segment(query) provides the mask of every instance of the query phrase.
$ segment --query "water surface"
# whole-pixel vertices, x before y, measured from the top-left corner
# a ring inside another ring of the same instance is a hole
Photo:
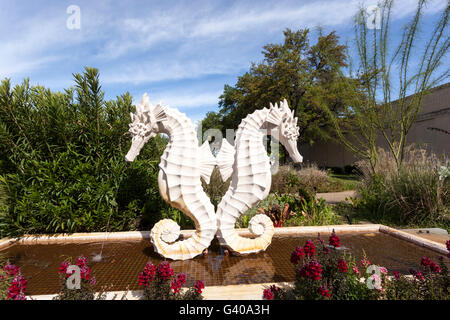
[[[57,293],[59,286],[58,268],[65,257],[71,257],[75,260],[80,255],[86,256],[97,281],[96,289],[99,290],[101,286],[108,285],[109,291],[128,290],[139,290],[138,275],[148,261],[158,264],[164,260],[155,252],[149,241],[109,241],[104,243],[101,261],[95,262],[91,259],[100,253],[102,242],[73,244],[21,245],[17,244],[3,250],[0,253],[21,268],[22,272],[28,280],[27,294],[32,295]],[[199,256],[191,260],[181,261],[169,261],[175,272],[184,272],[187,276],[187,285],[191,285],[196,280],[203,280],[207,286],[290,281],[295,281],[294,269],[290,261],[290,255],[297,245],[303,245],[307,239],[317,239],[317,234],[299,237],[287,236],[276,236],[265,252],[243,256],[224,255],[223,249],[219,247],[216,241],[210,246],[208,256]],[[427,256],[437,261],[438,253],[386,234],[378,233],[368,233],[338,234],[341,239],[341,245],[346,247],[359,263],[364,251],[372,264],[384,266],[390,271],[397,270],[407,275],[409,268],[419,268],[421,256]],[[448,267],[450,259],[445,258]],[[323,239],[327,242],[328,238],[324,235]]]

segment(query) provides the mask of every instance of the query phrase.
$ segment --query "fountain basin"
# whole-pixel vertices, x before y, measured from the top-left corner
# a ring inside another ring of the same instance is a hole
[[[261,296],[263,287],[273,283],[292,283],[295,279],[294,269],[290,261],[290,254],[297,245],[303,245],[307,239],[316,239],[319,234],[326,243],[333,228],[341,239],[341,244],[347,248],[358,263],[364,250],[372,264],[383,266],[392,271],[396,270],[406,274],[410,268],[419,268],[421,256],[428,256],[435,260],[437,255],[446,255],[447,251],[445,245],[385,226],[374,224],[365,225],[342,225],[334,226],[277,228],[272,243],[265,252],[243,256],[226,256],[216,241],[211,245],[207,255],[184,261],[170,261],[175,273],[184,272],[188,276],[186,285],[190,285],[196,280],[204,280],[206,287],[204,293],[205,298],[218,299],[232,298],[243,299]],[[28,282],[27,294],[37,296],[55,294],[59,288],[58,267],[67,255],[76,258],[80,255],[86,256],[97,280],[96,289],[104,285],[110,285],[108,291],[119,291],[130,290],[128,298],[139,297],[138,275],[148,261],[158,264],[165,259],[154,251],[149,239],[149,232],[121,232],[117,233],[97,233],[47,236],[27,236],[20,239],[5,239],[0,242],[0,254],[5,256],[20,267]],[[100,252],[104,240],[103,259],[93,263],[92,258]],[[181,235],[188,238],[194,230],[184,230]],[[240,229],[239,233],[244,236],[250,235],[247,229]]]

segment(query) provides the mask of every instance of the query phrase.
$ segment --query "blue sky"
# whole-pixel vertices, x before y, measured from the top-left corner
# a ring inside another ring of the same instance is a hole
[[[194,121],[202,119],[206,112],[218,110],[218,97],[222,93],[224,84],[234,85],[238,76],[248,70],[252,62],[262,61],[261,47],[268,43],[279,43],[283,41],[282,31],[286,28],[297,29],[309,27],[313,32],[311,39],[313,43],[317,35],[317,27],[321,27],[325,33],[335,30],[344,42],[353,40],[352,18],[361,2],[366,6],[373,5],[376,1],[331,0],[319,1],[195,1],[100,1],[53,0],[37,1],[0,0],[0,78],[9,77],[15,85],[28,76],[33,84],[40,84],[57,91],[73,85],[72,73],[82,72],[85,65],[99,68],[101,82],[106,98],[110,99],[127,91],[138,101],[145,91],[152,101],[160,102],[178,108]],[[401,26],[414,12],[416,0],[397,1],[393,15],[393,29],[401,33]],[[71,30],[65,25],[70,15],[66,11],[70,5],[77,5],[81,11],[80,28]],[[434,0],[427,6],[425,19],[430,20],[447,4],[447,0]],[[425,27],[423,35],[430,31]]]

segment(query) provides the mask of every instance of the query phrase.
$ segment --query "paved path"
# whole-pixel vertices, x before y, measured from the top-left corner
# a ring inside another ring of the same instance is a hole
[[[324,198],[327,204],[335,204],[340,202],[344,202],[346,198],[353,197],[355,197],[356,193],[356,191],[352,190],[348,191],[339,192],[325,193],[317,193],[317,198]]]
[[[420,228],[416,229],[401,229],[401,230],[415,235],[429,240],[444,244],[449,240],[450,240],[450,236],[447,232],[446,230],[439,228]]]

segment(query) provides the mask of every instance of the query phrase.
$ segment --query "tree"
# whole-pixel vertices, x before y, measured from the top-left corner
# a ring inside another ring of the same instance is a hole
[[[249,71],[239,77],[235,86],[225,85],[219,103],[220,109],[218,113],[209,113],[202,124],[204,130],[208,129],[211,124],[222,130],[226,128],[235,129],[243,118],[254,111],[268,106],[285,98],[299,119],[300,133],[300,139],[311,144],[318,139],[329,139],[333,133],[328,113],[322,107],[323,103],[327,104],[328,109],[337,114],[346,104],[346,94],[340,91],[347,88],[339,85],[339,70],[346,65],[345,45],[339,44],[339,37],[333,32],[327,35],[320,34],[316,44],[310,46],[309,39],[310,30],[306,29],[295,31],[286,28],[284,32],[284,44],[269,44],[263,47],[264,60],[260,63],[253,63]]]
[[[447,65],[442,72],[440,68],[449,46],[448,27],[449,6],[446,7],[430,33],[424,38],[420,33],[423,23],[423,12],[426,1],[419,0],[414,16],[404,29],[400,42],[391,48],[392,35],[390,25],[393,0],[385,0],[379,6],[379,28],[369,29],[365,7],[361,7],[355,18],[355,42],[358,53],[356,61],[358,68],[355,74],[350,68],[350,77],[341,73],[341,85],[348,87],[349,103],[339,117],[332,108],[327,111],[334,124],[338,136],[343,144],[360,157],[369,160],[373,170],[377,162],[379,139],[384,141],[395,159],[398,169],[402,164],[408,133],[416,119],[424,96],[429,93],[431,89],[449,76],[449,69]],[[418,43],[422,38],[423,44]]]

